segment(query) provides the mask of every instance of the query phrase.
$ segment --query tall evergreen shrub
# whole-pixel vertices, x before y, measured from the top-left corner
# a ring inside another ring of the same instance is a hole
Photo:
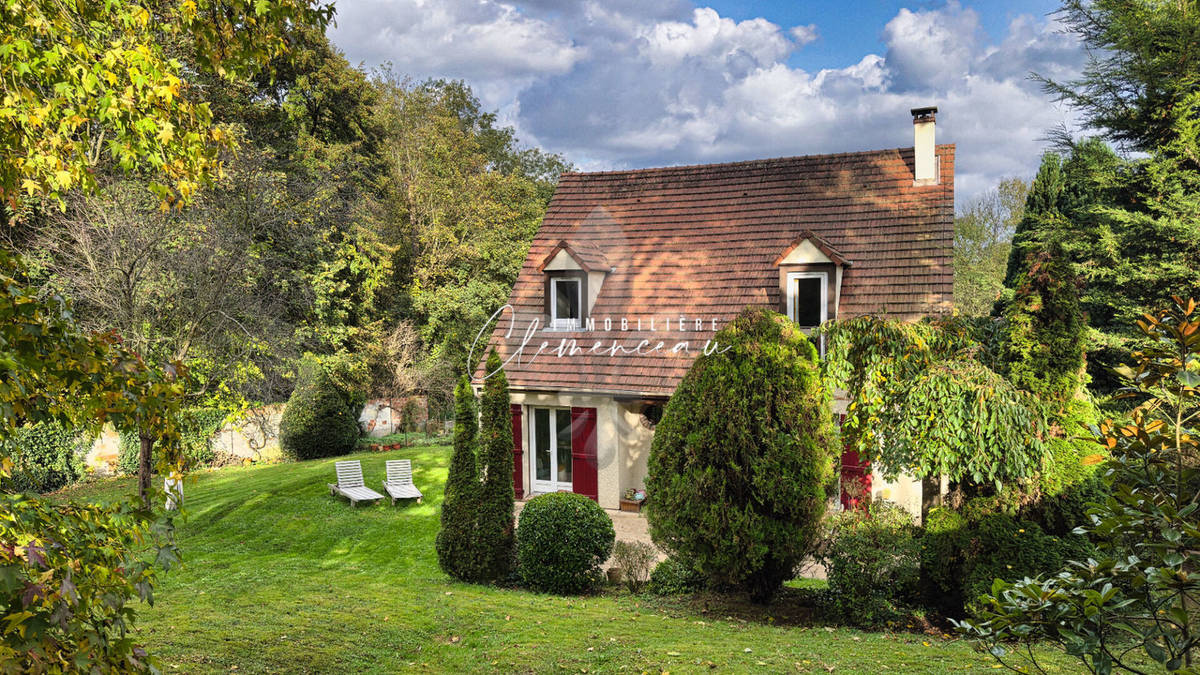
[[[464,375],[455,388],[455,419],[453,451],[444,493],[441,515],[441,525],[435,544],[440,567],[447,574],[462,581],[477,581],[486,576],[486,567],[481,565],[474,546],[476,532],[475,515],[481,488],[476,463],[476,445],[478,433],[478,421],[476,403],[468,376]]]
[[[479,447],[479,462],[482,481],[476,519],[476,547],[480,562],[486,569],[485,580],[498,580],[506,578],[511,570],[514,556],[514,510],[513,459],[514,439],[512,433],[510,399],[508,385],[498,354],[494,351],[488,357],[485,370],[492,375],[484,383],[481,401],[481,427]]]
[[[825,508],[836,444],[828,394],[822,384],[816,349],[787,317],[761,308],[749,308],[714,337],[719,350],[698,358],[674,393],[654,434],[647,479],[649,532],[658,546],[703,574],[714,585],[743,587],[757,603],[769,601],[803,558],[812,554]]]
[[[1052,405],[1055,413],[1080,394],[1085,383],[1084,354],[1088,325],[1080,305],[1078,280],[1059,242],[1052,241],[1043,245],[1040,250],[1030,253],[1015,286],[1015,297],[1004,313],[1005,327],[1002,334],[1001,364],[1009,380],[1019,388],[1030,392]]]

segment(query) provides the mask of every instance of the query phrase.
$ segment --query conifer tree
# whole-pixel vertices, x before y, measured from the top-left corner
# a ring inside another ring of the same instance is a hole
[[[476,548],[480,563],[486,570],[486,580],[500,580],[506,577],[511,569],[514,550],[514,510],[513,459],[514,438],[512,433],[509,388],[498,354],[493,350],[487,359],[486,372],[490,375],[485,381],[481,401],[481,428],[479,460],[482,483],[476,518]]]
[[[480,491],[480,485],[476,462],[476,445],[478,433],[478,424],[476,404],[469,377],[464,375],[455,389],[455,421],[453,451],[444,492],[441,515],[441,525],[435,544],[440,568],[449,575],[462,581],[474,581],[485,575],[475,554],[475,514]]]
[[[1015,230],[1004,282],[1005,287],[1009,289],[1015,288],[1017,281],[1024,269],[1030,254],[1037,246],[1043,232],[1048,226],[1052,226],[1059,209],[1059,203],[1063,189],[1062,157],[1054,153],[1045,153],[1043,157],[1039,170],[1027,194],[1024,213]]]
[[[1025,269],[1017,280],[1014,299],[1006,309],[1000,360],[1002,369],[1014,385],[1059,408],[1078,395],[1084,384],[1084,351],[1088,326],[1080,305],[1078,279],[1059,242],[1051,240],[1038,252],[1028,254]]]

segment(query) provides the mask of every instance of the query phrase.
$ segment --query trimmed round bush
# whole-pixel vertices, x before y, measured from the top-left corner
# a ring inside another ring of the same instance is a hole
[[[591,499],[575,493],[548,493],[529,500],[521,511],[517,531],[517,545],[518,567],[523,583],[531,589],[560,594],[575,594],[589,590],[599,584],[603,577],[600,567],[610,556],[616,533],[608,515]]]
[[[667,558],[657,564],[651,573],[648,585],[649,592],[658,595],[675,595],[691,593],[701,590],[705,587],[705,577],[695,570],[674,558]]]
[[[307,358],[302,361],[296,387],[288,401],[280,421],[280,445],[284,454],[292,459],[301,460],[345,455],[353,451],[361,432],[356,411],[358,404],[335,384],[317,361]]]
[[[696,359],[669,402],[656,428],[648,464],[647,491],[650,497],[647,512],[651,536],[660,549],[691,564],[706,577],[711,587],[734,587],[748,591],[755,602],[768,602],[806,556],[813,554],[825,511],[836,443],[829,398],[822,381],[816,350],[796,325],[783,315],[761,308],[749,308],[715,336],[716,350]]]

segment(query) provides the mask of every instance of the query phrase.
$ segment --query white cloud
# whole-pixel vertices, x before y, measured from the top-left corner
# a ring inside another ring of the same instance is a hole
[[[585,169],[650,166],[908,146],[912,143],[909,107],[938,104],[938,141],[958,143],[957,190],[960,200],[989,188],[1004,176],[1033,174],[1043,147],[1039,140],[1052,126],[1073,121],[1070,112],[1054,106],[1028,74],[1031,69],[1061,80],[1080,72],[1083,52],[1054,22],[1026,16],[1014,17],[1000,42],[988,41],[976,12],[953,1],[935,10],[901,10],[882,28],[883,54],[864,54],[858,62],[813,73],[787,65],[794,52],[819,37],[817,25],[784,28],[760,18],[737,22],[710,8],[694,8],[682,2],[647,3],[636,0],[527,0],[518,7],[490,0],[359,0],[341,7],[341,26],[332,36],[352,57],[376,63],[391,59],[401,71],[417,76],[464,76],[490,107],[499,108],[525,139],[564,154]]]
[[[731,65],[734,60],[748,60],[752,66],[759,67],[787,57],[793,46],[785,37],[779,27],[763,19],[756,19],[739,22],[720,17],[716,11],[710,8],[695,9],[691,22],[670,21],[657,23],[643,29],[640,33],[645,45],[644,54],[657,67],[676,65],[690,59],[702,59],[710,63]]]
[[[816,24],[810,24],[806,25],[799,25],[791,28],[789,32],[797,45],[802,46],[809,44],[817,40],[820,36]]]
[[[361,61],[373,66],[390,63],[400,72],[418,77],[465,78],[477,88],[491,92],[488,103],[497,106],[510,102],[533,78],[564,74],[585,54],[555,23],[529,16],[511,5],[490,0],[355,0],[338,4],[335,28],[330,33],[333,40],[354,61]]]
[[[894,88],[901,91],[925,88],[944,90],[947,86],[956,84],[969,73],[976,45],[980,44],[980,28],[978,15],[972,10],[963,8],[953,0],[942,10],[914,12],[904,8],[884,27],[883,38],[887,47],[886,57]]]

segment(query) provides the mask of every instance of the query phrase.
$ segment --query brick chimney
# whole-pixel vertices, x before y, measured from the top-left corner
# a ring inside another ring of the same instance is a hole
[[[930,106],[911,109],[914,127],[914,185],[929,185],[938,183],[939,179],[938,162],[935,153],[935,121],[937,110],[937,106]]]

